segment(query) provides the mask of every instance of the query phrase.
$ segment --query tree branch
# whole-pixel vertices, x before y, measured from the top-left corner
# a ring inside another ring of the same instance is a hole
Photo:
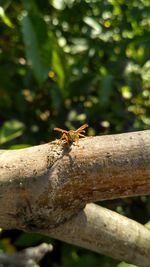
[[[52,230],[46,230],[42,231],[42,233],[66,242],[77,245],[114,258],[125,261],[129,263],[136,264],[141,267],[150,267],[150,231],[140,224],[134,221],[107,209],[94,204],[87,204],[85,209],[79,213],[76,217]]]
[[[79,141],[79,145],[73,145],[69,147],[63,143],[61,144],[56,141],[48,144],[17,150],[1,151],[0,156],[0,219],[1,227],[8,228],[19,228],[27,230],[35,230],[49,227],[53,228],[79,212],[87,203],[102,200],[128,196],[145,195],[150,194],[150,131],[137,132],[122,134],[97,137],[83,139]]]
[[[78,223],[80,227],[85,226],[84,216],[80,215],[70,221],[69,220],[83,209],[87,203],[107,199],[130,196],[143,195],[150,194],[150,131],[137,132],[122,134],[87,138],[79,140],[79,144],[69,146],[62,142],[55,141],[47,144],[19,150],[8,151],[4,150],[0,150],[0,226],[6,229],[14,228],[37,232],[50,233],[56,238],[83,246],[102,253],[106,251],[106,246],[101,246],[99,242],[89,245],[90,235],[98,229],[100,237],[101,230],[98,227],[98,222],[102,211],[98,209],[97,220],[90,218],[96,218],[96,213],[92,210],[85,210],[87,223],[91,220],[90,232],[85,232],[84,241],[83,243],[83,236],[76,238],[78,231],[71,232],[67,231],[67,237],[58,232],[60,228],[65,226],[64,222],[68,220],[68,224],[74,222],[71,228],[77,227]],[[129,260],[133,263],[137,263],[133,256],[136,250],[137,261],[143,262],[143,266],[145,267],[143,258],[147,257],[147,242],[150,242],[149,231],[143,227],[139,229],[136,223],[124,218],[121,239],[117,229],[117,226],[114,227],[116,235],[118,239],[118,245],[116,240],[116,245],[112,242],[111,246],[125,249],[126,235],[129,231],[135,227],[136,232],[130,232],[129,240],[128,244],[131,250]],[[103,212],[103,217],[107,222],[106,227],[109,241],[112,237],[111,225],[113,220],[115,226],[120,216],[116,214],[111,215],[111,221],[107,219],[107,213]],[[113,250],[109,253],[114,257],[121,259],[121,256]],[[123,221],[122,218],[119,222],[119,228]],[[122,259],[128,259],[122,253]],[[142,245],[146,250],[141,250]],[[136,249],[137,241],[139,244]],[[108,251],[108,245],[106,241],[107,249]],[[124,227],[127,223],[128,227]],[[105,237],[103,241],[105,245]]]
[[[35,247],[31,247],[15,253],[11,255],[6,254],[1,252],[0,255],[0,266],[3,267],[20,267],[18,266],[25,267],[39,267],[38,262],[44,257],[47,252],[51,252],[53,248],[51,244],[50,244],[43,243]]]

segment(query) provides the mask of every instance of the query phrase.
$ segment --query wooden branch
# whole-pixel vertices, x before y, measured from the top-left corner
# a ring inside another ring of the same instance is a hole
[[[0,255],[0,266],[3,267],[19,267],[17,266],[25,267],[29,267],[33,266],[37,267],[40,265],[36,264],[44,257],[47,252],[51,252],[53,248],[51,244],[49,244],[43,243],[35,247],[31,247],[15,253],[11,255],[6,254],[1,252]]]
[[[0,150],[0,226],[6,229],[13,228],[17,228],[27,230],[35,230],[52,228],[67,220],[80,211],[89,202],[128,196],[145,195],[150,194],[150,131],[137,132],[122,134],[87,138],[80,140],[78,145],[67,146],[66,144],[55,141],[47,144],[18,150]]]
[[[145,195],[150,193],[150,131],[143,131],[131,133],[88,138],[79,141],[78,145],[67,146],[66,144],[55,141],[48,144],[33,147],[19,150],[8,151],[4,150],[0,150],[0,226],[6,229],[14,228],[37,232],[47,233],[56,238],[88,248],[92,250],[134,263],[137,263],[144,267],[148,266],[146,262],[149,253],[148,242],[150,243],[149,231],[142,226],[138,224],[109,211],[103,212],[102,208],[92,208],[88,205],[84,212],[77,215],[84,207],[89,202],[128,196]],[[93,241],[90,237],[94,234]],[[112,246],[112,251],[107,245]],[[125,250],[128,246],[131,250]],[[72,231],[68,230],[70,226]],[[102,223],[104,227],[100,227]]]
[[[86,208],[77,215],[76,217],[52,230],[45,230],[41,232],[45,234],[50,236],[64,241],[68,243],[74,244],[117,259],[125,261],[129,263],[136,264],[141,267],[150,267],[150,231],[140,224],[134,221],[107,209],[94,204],[87,204]]]

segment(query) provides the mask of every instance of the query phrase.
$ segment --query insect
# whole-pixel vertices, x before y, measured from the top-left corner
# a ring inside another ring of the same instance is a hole
[[[85,124],[83,125],[76,130],[69,130],[71,131],[64,130],[60,128],[54,128],[55,131],[58,131],[62,133],[62,135],[60,139],[60,140],[64,140],[68,143],[66,144],[70,144],[74,142],[78,142],[78,141],[80,137],[84,137],[86,136],[82,133],[85,133],[85,130],[84,129],[88,127],[88,124]]]

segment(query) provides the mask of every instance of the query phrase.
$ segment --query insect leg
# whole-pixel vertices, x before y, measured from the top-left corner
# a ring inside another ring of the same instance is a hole
[[[63,133],[67,133],[69,132],[60,128],[54,128],[55,131],[58,131]]]
[[[79,136],[82,137],[86,137],[86,136],[80,133],[79,132]]]

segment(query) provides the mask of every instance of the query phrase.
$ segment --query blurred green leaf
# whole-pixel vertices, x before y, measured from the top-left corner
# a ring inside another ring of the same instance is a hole
[[[51,103],[52,107],[53,108],[58,111],[60,111],[62,107],[62,96],[61,91],[60,91],[58,86],[56,84],[54,87],[53,85],[53,89],[52,87],[50,94],[51,92],[52,105]]]
[[[36,245],[43,240],[43,235],[35,233],[22,233],[17,239],[14,244],[15,246],[20,247],[25,247],[32,246]]]
[[[38,233],[28,233],[22,232],[19,236],[15,241],[13,245],[18,246],[16,247],[22,248],[38,245],[40,243],[45,242],[49,243],[53,243],[53,240],[48,236],[43,235]]]
[[[65,1],[63,0],[53,0],[52,3],[53,7],[59,10],[63,10],[65,6]]]
[[[42,42],[42,40],[39,41],[38,39],[37,32],[39,31],[40,36],[41,34],[43,29],[43,23],[41,22],[39,29],[35,30],[36,20],[37,20],[39,26],[39,21],[43,20],[37,15],[35,16],[33,21],[32,21],[30,16],[26,13],[25,12],[22,16],[21,21],[22,30],[24,42],[25,44],[26,54],[29,66],[30,65],[31,66],[36,79],[40,85],[48,78],[48,74],[49,68],[48,64],[45,64],[42,55],[42,53],[44,49],[41,44],[40,41]],[[47,53],[48,58],[50,58],[50,50],[48,55]]]
[[[128,85],[124,85],[120,88],[123,98],[128,99],[130,99],[132,96],[131,89]]]
[[[0,5],[0,17],[2,20],[8,27],[13,28],[14,26],[8,16],[7,17],[4,10]]]
[[[9,120],[11,121],[6,121],[2,126],[0,129],[0,144],[3,144],[20,136],[23,134],[25,128],[23,123],[16,120]]]
[[[32,12],[36,12],[37,14],[38,10],[36,3],[36,0],[22,0],[22,2],[26,11],[34,13]]]
[[[96,254],[91,252],[92,253],[87,252],[84,250],[77,249],[73,246],[69,246],[68,244],[64,244],[62,248],[62,255],[60,264],[56,266],[65,267],[71,267],[69,266],[76,267],[85,267],[83,266],[89,267],[94,266],[92,267],[97,267],[101,266],[106,267],[112,267],[112,260],[107,257],[99,255]]]
[[[101,23],[99,23],[93,18],[89,17],[85,17],[84,20],[85,23],[91,27],[94,31],[94,33],[99,35],[100,33],[101,35],[102,29],[102,28],[100,24]]]
[[[91,87],[92,87],[92,83],[94,78],[94,75],[90,73],[91,74],[84,74],[80,76],[75,79],[73,79],[69,85],[69,88],[67,93],[69,97],[71,97],[83,95],[88,95],[88,93]]]
[[[122,262],[115,267],[139,267],[136,265],[134,265],[123,262]]]
[[[26,144],[16,144],[11,146],[8,148],[13,150],[14,149],[20,149],[29,147],[32,145]]]
[[[107,106],[108,106],[110,102],[110,98],[113,88],[113,76],[111,74],[107,74],[103,76],[102,76],[100,81],[100,85],[98,89],[99,89],[98,93],[99,97],[99,102],[101,107],[103,107],[107,108]]]
[[[141,71],[143,81],[146,83],[149,83],[149,87],[150,85],[150,60],[148,60],[144,65],[142,68],[142,73]]]
[[[65,75],[63,67],[60,56],[59,55],[58,51],[54,48],[53,47],[52,56],[52,63],[55,73],[56,71],[58,83],[60,87],[60,88],[64,88],[65,82]]]
[[[71,40],[73,44],[71,47],[71,52],[72,54],[81,53],[85,51],[89,48],[88,43],[87,41],[89,40],[82,38],[72,38]]]
[[[5,11],[10,4],[11,4],[12,0],[0,0],[0,7],[1,5],[4,9]]]

